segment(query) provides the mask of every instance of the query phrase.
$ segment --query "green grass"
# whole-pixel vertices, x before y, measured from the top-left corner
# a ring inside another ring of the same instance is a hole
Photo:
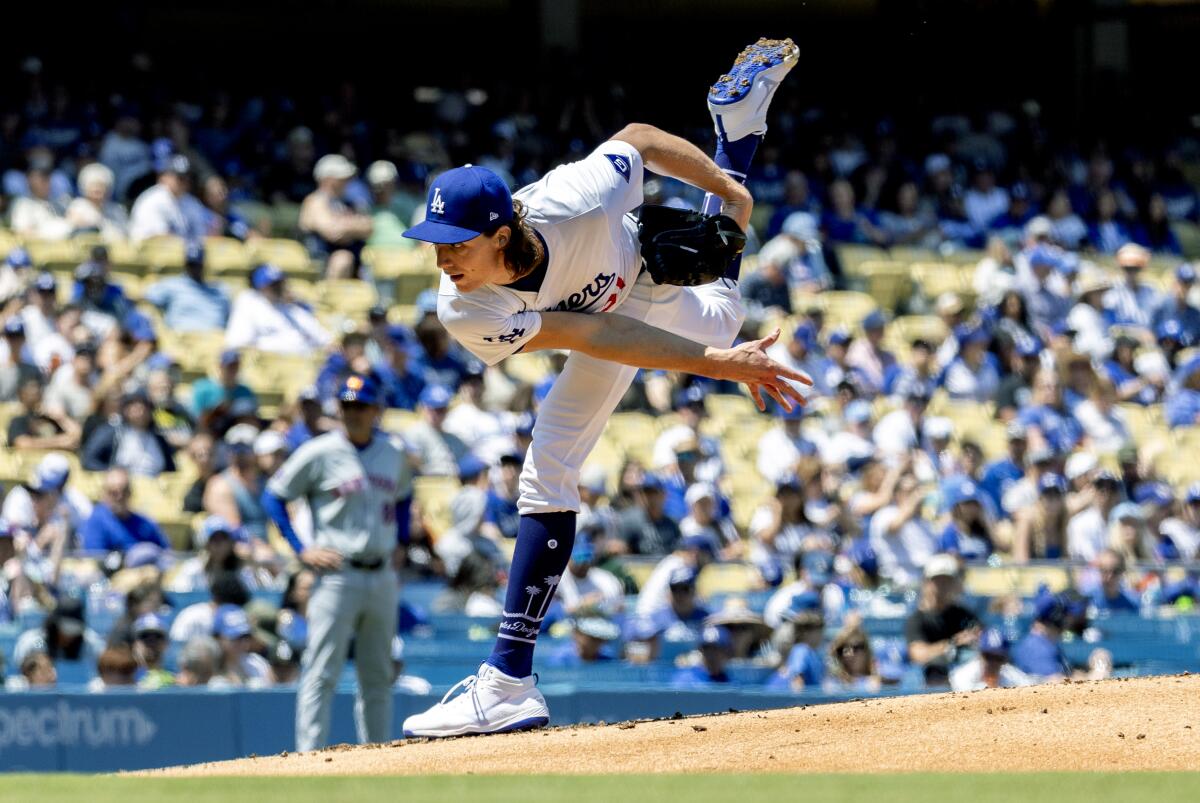
[[[1093,803],[1110,800],[1122,803],[1165,803],[1176,800],[1194,802],[1200,794],[1200,773],[1049,773],[1027,774],[989,774],[823,775],[676,775],[575,777],[557,776],[470,776],[403,778],[272,778],[146,779],[66,775],[0,775],[0,802],[143,803],[162,800],[174,803],[251,801],[255,803],[371,803],[412,803],[462,801],[517,803],[584,803],[618,801],[633,803],[733,803],[805,801],[838,801],[872,803],[925,803],[961,800],[973,803],[1047,801],[1051,803]]]

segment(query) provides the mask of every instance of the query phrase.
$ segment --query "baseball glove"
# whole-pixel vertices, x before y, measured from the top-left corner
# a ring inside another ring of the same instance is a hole
[[[644,205],[639,216],[639,236],[642,256],[655,284],[694,286],[710,283],[723,277],[732,260],[742,252],[746,241],[744,233],[733,219],[723,214],[709,216],[693,211],[662,206]]]

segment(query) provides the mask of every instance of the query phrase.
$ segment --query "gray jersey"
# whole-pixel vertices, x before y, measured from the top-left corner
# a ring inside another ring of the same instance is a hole
[[[388,556],[396,545],[397,527],[394,504],[412,494],[412,473],[403,446],[394,436],[377,431],[368,447],[359,451],[339,430],[315,437],[298,448],[269,481],[267,490],[285,499],[306,498],[312,513],[315,545],[333,549],[351,558],[370,558]]]

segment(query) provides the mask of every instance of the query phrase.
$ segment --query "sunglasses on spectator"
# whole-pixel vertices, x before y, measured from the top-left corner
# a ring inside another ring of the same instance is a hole
[[[130,494],[130,489],[127,485],[123,487],[109,488],[105,488],[105,495],[115,498],[127,498]]]
[[[842,653],[852,653],[866,650],[866,643],[849,643],[842,646],[839,651]]]

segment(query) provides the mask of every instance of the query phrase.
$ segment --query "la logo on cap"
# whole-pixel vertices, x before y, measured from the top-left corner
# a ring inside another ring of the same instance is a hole
[[[441,196],[440,187],[434,187],[434,196],[430,203],[430,212],[433,214],[440,215],[444,214],[445,204]]]

